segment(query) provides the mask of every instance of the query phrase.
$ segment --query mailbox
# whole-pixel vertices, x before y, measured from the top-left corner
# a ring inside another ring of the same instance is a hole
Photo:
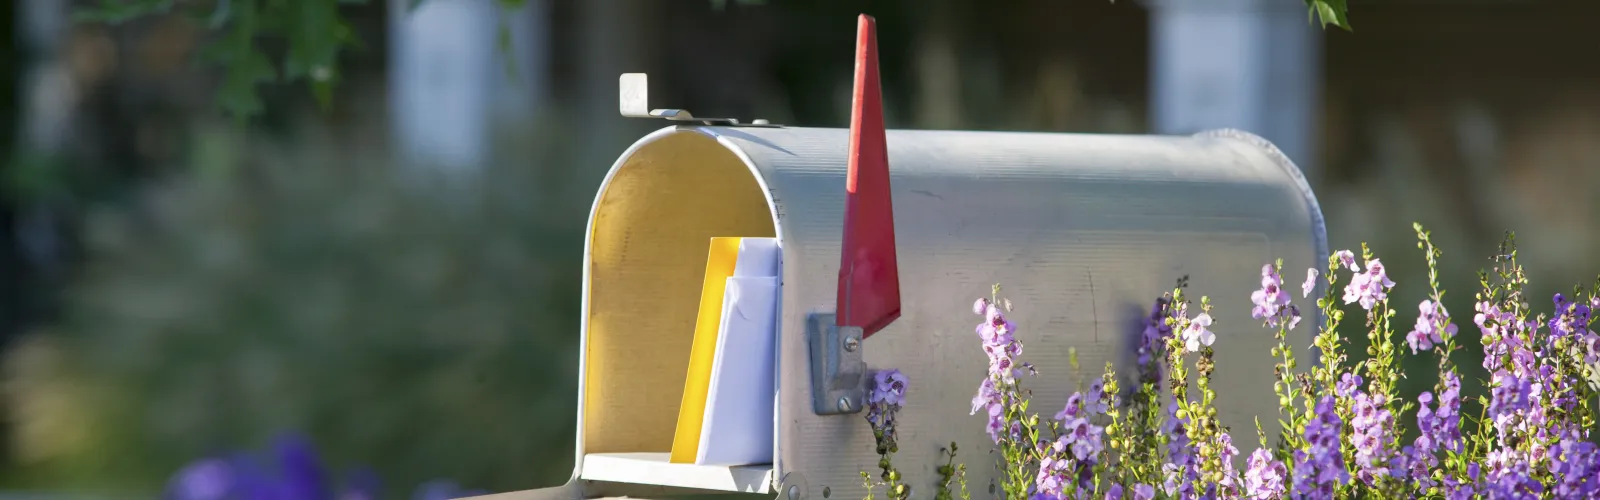
[[[900,368],[910,379],[907,402],[900,414],[898,466],[917,498],[931,498],[942,446],[958,441],[974,495],[983,498],[996,474],[982,415],[969,415],[970,401],[987,370],[973,327],[972,302],[999,282],[1018,307],[1011,315],[1040,375],[1029,380],[1038,413],[1049,415],[1109,361],[1130,368],[1129,347],[1152,301],[1186,275],[1195,293],[1212,296],[1218,336],[1215,377],[1222,420],[1243,440],[1256,421],[1275,422],[1271,349],[1275,339],[1248,314],[1261,266],[1280,256],[1291,269],[1326,263],[1325,229],[1317,202],[1297,168],[1269,142],[1244,132],[1226,130],[1183,136],[882,130],[871,19],[863,16],[858,44],[856,100],[851,129],[794,127],[694,117],[684,110],[648,110],[643,74],[622,78],[622,113],[677,121],[640,139],[620,156],[601,185],[592,209],[586,247],[576,465],[572,481],[561,487],[495,495],[506,498],[572,499],[611,495],[647,496],[710,491],[776,494],[788,500],[862,497],[860,471],[873,471],[877,461],[870,429],[859,409],[862,370]],[[727,467],[668,463],[710,238],[727,236],[776,237],[782,246],[771,463]],[[1069,350],[1077,351],[1084,373],[1068,368]]]

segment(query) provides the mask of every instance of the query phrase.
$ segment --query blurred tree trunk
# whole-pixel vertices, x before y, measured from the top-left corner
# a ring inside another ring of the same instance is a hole
[[[961,76],[959,29],[962,23],[956,17],[956,7],[953,0],[929,0],[924,11],[924,20],[916,52],[915,70],[919,88],[913,89],[917,96],[916,104],[912,114],[915,126],[919,128],[936,129],[955,129],[961,127],[964,122]]]
[[[67,27],[69,3],[65,0],[27,0],[12,3],[17,57],[6,59],[16,87],[7,95],[21,99],[14,108],[17,127],[7,138],[11,142],[7,181],[16,181],[18,168],[34,168],[55,163],[45,159],[66,152],[78,91],[62,52]],[[17,315],[7,318],[10,327],[25,329],[38,317],[65,271],[67,253],[61,244],[68,220],[60,199],[39,197],[29,192],[15,199],[16,205],[5,212],[8,240],[9,266],[16,266],[17,273],[5,273],[12,300],[6,301]],[[7,182],[8,195],[21,195],[15,182]]]
[[[571,110],[576,116],[568,121],[580,137],[578,157],[579,166],[551,166],[551,168],[576,168],[590,174],[573,179],[584,186],[595,187],[619,154],[632,142],[649,131],[663,126],[664,122],[648,120],[627,120],[620,117],[618,105],[618,79],[623,72],[650,72],[651,68],[649,50],[643,42],[657,36],[655,31],[661,2],[646,0],[584,0],[576,12],[577,19],[576,47],[567,47],[572,52],[578,71],[573,85],[577,105]]]
[[[1151,16],[1151,108],[1153,125],[1158,133],[1185,134],[1207,129],[1228,127],[1251,131],[1271,141],[1308,174],[1316,172],[1315,124],[1320,102],[1321,31],[1308,21],[1301,3],[1261,0],[1148,0]]]
[[[494,75],[496,9],[492,0],[430,0],[410,9],[411,0],[390,0],[391,104],[397,146],[403,161],[434,167],[475,170],[482,167],[488,152],[488,130]]]

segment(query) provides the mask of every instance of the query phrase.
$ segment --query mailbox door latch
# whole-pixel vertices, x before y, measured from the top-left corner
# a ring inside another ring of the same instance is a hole
[[[836,314],[826,313],[809,314],[806,328],[811,366],[812,392],[814,412],[819,415],[831,415],[852,414],[860,412],[865,404],[866,366],[862,354],[864,347],[861,327],[838,326]]]

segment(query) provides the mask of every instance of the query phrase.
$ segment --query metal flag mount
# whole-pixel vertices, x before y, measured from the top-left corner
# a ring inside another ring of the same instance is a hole
[[[808,319],[807,338],[811,362],[813,409],[819,415],[859,413],[865,403],[866,367],[862,354],[864,340],[900,317],[901,305],[890,181],[874,19],[863,14],[859,18],[852,113],[847,158],[846,191],[840,266],[835,313],[812,314]]]
[[[839,326],[861,328],[863,340],[881,330],[900,316],[901,308],[889,170],[874,18],[863,14],[859,16],[846,185],[846,203],[841,252],[841,262],[837,300]]]

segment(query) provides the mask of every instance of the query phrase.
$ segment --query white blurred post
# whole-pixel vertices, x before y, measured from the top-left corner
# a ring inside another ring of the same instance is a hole
[[[497,12],[493,0],[424,0],[414,9],[409,8],[413,0],[390,0],[389,19],[390,28],[389,49],[391,55],[390,86],[391,125],[397,149],[405,162],[451,170],[477,170],[483,166],[489,153],[492,103],[494,96],[496,71],[501,71],[497,54]]]
[[[1316,135],[1320,104],[1321,28],[1309,19],[1303,3],[1297,0],[1147,0],[1151,21],[1151,121],[1157,133],[1186,134],[1206,129],[1227,127],[1250,131],[1271,141],[1310,176],[1317,168]]]

